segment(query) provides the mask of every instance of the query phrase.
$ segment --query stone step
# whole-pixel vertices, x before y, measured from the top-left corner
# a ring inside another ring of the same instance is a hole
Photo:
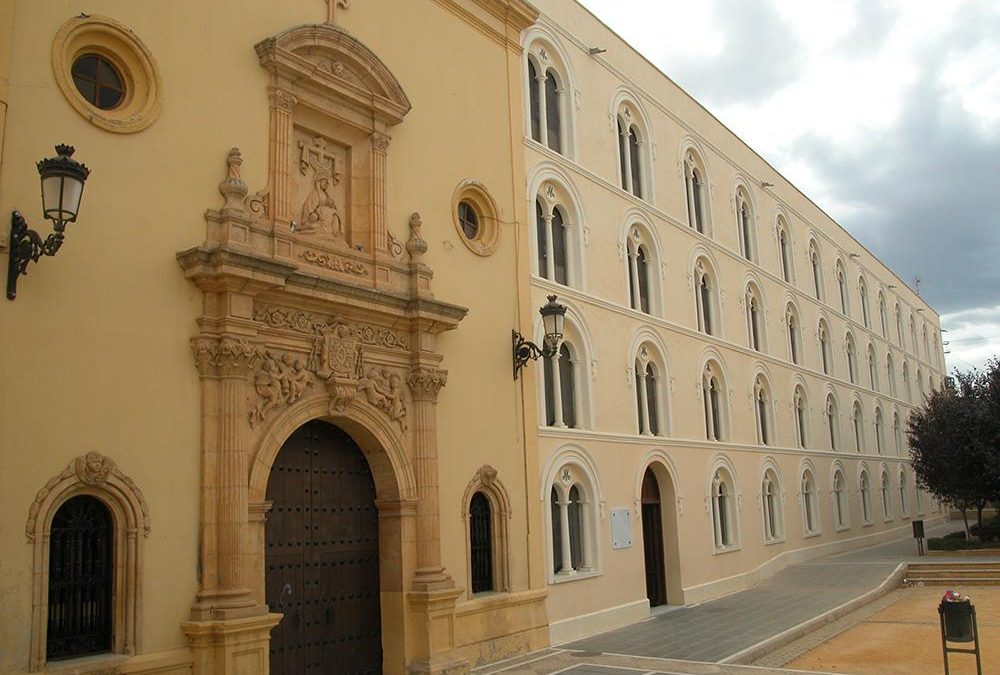
[[[912,563],[908,564],[908,569],[911,573],[920,572],[950,571],[969,570],[980,570],[1000,573],[1000,563],[990,562],[980,562],[976,561],[968,562],[959,562],[944,561],[936,563]]]
[[[1000,578],[993,577],[985,578],[965,578],[961,579],[931,578],[907,577],[906,581],[910,584],[921,584],[925,586],[955,586],[960,584],[964,586],[1000,586]]]

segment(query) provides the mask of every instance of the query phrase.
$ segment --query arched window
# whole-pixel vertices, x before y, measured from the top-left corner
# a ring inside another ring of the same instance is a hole
[[[877,407],[875,409],[874,421],[876,448],[878,454],[884,454],[884,425],[883,416],[881,408]]]
[[[822,264],[818,247],[815,241],[810,241],[809,248],[809,255],[814,285],[814,291],[816,299],[822,301],[823,297],[822,270]]]
[[[923,495],[923,491],[918,485],[915,492],[916,513],[921,516],[924,512]]]
[[[770,404],[769,386],[762,375],[758,375],[754,385],[755,414],[757,434],[757,442],[762,445],[769,445],[773,443]]]
[[[736,216],[741,253],[746,260],[756,261],[756,252],[754,230],[754,217],[751,203],[748,194],[741,185],[736,192]]]
[[[806,448],[808,443],[807,404],[805,391],[801,385],[796,387],[793,397],[793,412],[797,447],[802,448]]]
[[[891,353],[886,353],[886,373],[889,393],[894,399],[897,395],[897,390],[894,369],[894,361]]]
[[[747,285],[745,293],[746,319],[748,339],[748,346],[755,351],[763,351],[763,311],[760,291],[754,282]]]
[[[845,269],[842,261],[838,260],[837,262],[836,273],[842,313],[845,315],[849,315],[849,297]]]
[[[912,393],[908,363],[905,360],[902,365],[903,392],[905,396],[905,400],[908,402],[912,402]]]
[[[905,518],[909,516],[908,490],[907,479],[905,471],[901,469],[899,476],[899,487],[901,510],[901,516]]]
[[[840,469],[836,469],[834,475],[833,487],[834,507],[836,523],[836,528],[839,530],[847,528],[849,521],[848,509],[848,505],[844,475]]]
[[[883,293],[879,290],[878,298],[880,322],[881,333],[883,338],[887,339],[888,327],[885,299]]]
[[[695,266],[695,291],[698,329],[702,332],[711,335],[716,335],[718,330],[716,323],[716,289],[714,281],[714,272],[705,259],[699,258]]]
[[[555,480],[549,489],[552,560],[554,580],[597,570],[596,557],[594,499],[589,478],[577,465],[567,464],[558,469]]]
[[[879,386],[878,371],[875,350],[873,345],[869,342],[868,349],[867,360],[871,389],[878,392]]]
[[[617,117],[618,147],[621,184],[622,189],[641,199],[644,198],[644,183],[646,178],[645,155],[645,140],[644,135],[637,123],[638,117],[629,105],[621,105]]]
[[[871,510],[871,494],[870,483],[867,471],[862,470],[859,481],[859,493],[860,499],[862,520],[865,525],[869,525],[872,523]]]
[[[852,418],[855,444],[855,448],[858,453],[862,452],[864,448],[864,422],[862,409],[859,402],[855,400],[853,407],[853,414]]]
[[[544,362],[544,374],[546,426],[577,428],[576,364],[571,345],[565,340],[560,347],[558,353]]]
[[[569,283],[567,256],[567,224],[563,209],[559,206],[555,206],[550,209],[540,198],[536,203],[536,219],[538,262],[539,275],[543,277],[564,285]]]
[[[703,234],[709,235],[707,219],[707,202],[706,198],[707,188],[702,160],[693,150],[689,150],[685,153],[684,166],[686,198],[689,226]]]
[[[886,521],[893,519],[892,518],[891,499],[891,492],[889,476],[887,472],[883,470],[881,476],[880,489],[880,493],[884,517]]]
[[[481,492],[476,491],[470,502],[469,514],[470,560],[472,593],[479,593],[494,590],[493,549],[493,530],[491,509],[488,498]]]
[[[912,313],[909,318],[909,328],[911,343],[912,352],[914,355],[918,355],[918,344],[916,331],[914,318]]]
[[[711,440],[724,440],[726,415],[725,402],[725,394],[720,370],[716,362],[709,362],[705,367],[702,377],[702,392],[705,420],[706,439]]]
[[[839,414],[836,400],[832,394],[828,394],[826,401],[826,419],[829,445],[830,451],[837,451],[839,444]]]
[[[567,100],[565,80],[556,67],[547,63],[550,51],[543,47],[532,46],[528,51],[528,76],[530,129],[532,139],[560,154],[565,154],[569,144],[568,126],[565,122],[569,109]]]
[[[894,313],[898,342],[901,349],[905,347],[903,331],[903,327],[900,307],[898,303],[895,303]]]
[[[649,314],[658,314],[660,310],[659,303],[660,296],[659,291],[658,256],[656,244],[645,226],[637,224],[629,228],[625,244],[629,301],[631,308]]]
[[[802,473],[801,489],[802,509],[804,534],[807,536],[819,533],[819,514],[818,509],[816,487],[812,472],[808,468]]]
[[[787,226],[783,218],[779,216],[777,228],[777,235],[782,278],[786,283],[792,283],[793,278],[792,271],[791,246]]]
[[[832,375],[833,366],[829,335],[829,330],[825,321],[821,319],[818,328],[818,335],[823,373],[827,375]]]
[[[857,353],[855,343],[852,335],[848,333],[845,340],[845,347],[847,358],[849,378],[852,384],[858,384],[858,374]]]
[[[799,364],[801,359],[801,342],[800,327],[797,312],[790,302],[786,308],[786,324],[790,358],[793,363]]]
[[[723,550],[735,547],[738,541],[736,529],[735,504],[735,488],[730,474],[725,468],[719,467],[713,475],[711,500],[715,550]]]
[[[782,519],[781,498],[778,478],[773,468],[769,468],[765,471],[761,491],[761,501],[763,516],[765,536],[765,541],[769,543],[779,541],[784,537]]]
[[[926,360],[930,362],[930,351],[928,339],[927,328],[925,324],[922,328],[922,342]]]
[[[925,396],[924,380],[923,381],[921,368],[917,366],[916,374],[916,378],[919,392],[920,396],[920,400],[922,403]]]
[[[661,435],[664,429],[661,399],[665,398],[660,394],[662,378],[661,371],[653,358],[653,353],[650,347],[645,344],[640,347],[634,362],[634,378],[636,393],[637,416],[639,433],[645,435]]]
[[[862,312],[862,317],[864,326],[869,329],[871,328],[870,313],[867,286],[863,277],[859,277],[859,293]]]
[[[902,456],[904,447],[900,418],[898,412],[893,412],[893,434],[895,450],[897,456]]]
[[[114,527],[111,513],[99,499],[87,494],[69,498],[56,512],[52,520],[49,546],[48,577],[48,623],[46,637],[46,660],[70,658],[112,651],[114,616],[113,596],[114,576]]]

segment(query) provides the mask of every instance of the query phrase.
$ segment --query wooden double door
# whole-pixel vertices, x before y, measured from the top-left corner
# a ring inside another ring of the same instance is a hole
[[[662,512],[659,488],[656,477],[651,469],[647,469],[643,479],[641,498],[641,515],[643,535],[644,560],[647,596],[651,607],[667,604]]]
[[[381,675],[382,665],[379,578],[378,514],[375,504],[375,488],[370,469],[358,445],[343,430],[322,421],[312,421],[297,429],[281,448],[271,469],[266,497],[273,504],[265,527],[266,601],[271,610],[285,615],[271,633],[270,672],[274,675],[326,674],[347,675]]]

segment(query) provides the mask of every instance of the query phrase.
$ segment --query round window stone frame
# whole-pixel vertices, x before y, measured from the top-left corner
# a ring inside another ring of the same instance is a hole
[[[55,79],[65,98],[78,113],[97,127],[116,133],[135,133],[148,127],[156,120],[162,109],[163,87],[160,74],[150,51],[135,33],[121,23],[107,17],[94,15],[74,17],[63,24],[54,38],[52,46],[52,64]],[[122,78],[125,92],[122,101],[112,109],[101,109],[90,103],[77,89],[71,74],[72,68],[77,59],[88,54],[95,54],[108,60],[118,71]]]
[[[477,255],[484,257],[492,255],[498,249],[500,234],[498,209],[495,201],[483,184],[474,180],[464,180],[457,185],[452,201],[452,216],[453,222],[460,239],[468,249]],[[468,203],[476,213],[479,223],[479,230],[475,237],[469,238],[463,229],[459,216],[459,205],[463,202]]]

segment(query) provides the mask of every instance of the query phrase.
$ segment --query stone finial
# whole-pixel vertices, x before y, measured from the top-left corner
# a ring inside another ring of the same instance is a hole
[[[227,176],[219,185],[219,190],[225,199],[224,209],[229,209],[244,212],[244,200],[248,192],[248,187],[241,177],[240,170],[243,161],[241,151],[235,147],[230,150],[227,159]]]
[[[410,255],[411,262],[416,263],[422,262],[422,258],[428,249],[428,245],[421,235],[422,220],[418,211],[411,214],[409,221],[410,236],[406,244],[406,248]]]

